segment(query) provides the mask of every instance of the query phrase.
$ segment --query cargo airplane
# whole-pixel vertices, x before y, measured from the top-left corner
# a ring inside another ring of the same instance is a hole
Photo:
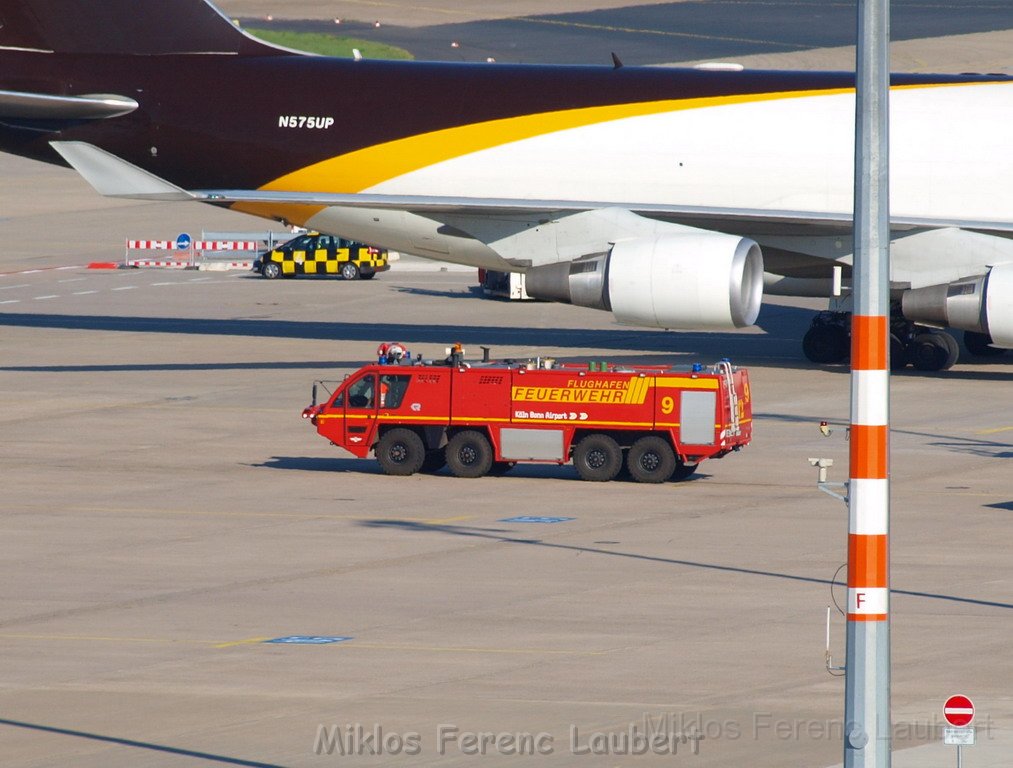
[[[414,254],[502,271],[524,271],[530,295],[610,311],[621,323],[671,329],[744,327],[755,322],[763,293],[827,297],[842,282],[845,310],[852,257],[854,73],[729,71],[611,66],[562,66],[369,61],[312,56],[266,44],[247,35],[206,0],[0,0],[0,151],[71,165],[103,195],[138,199],[202,201]],[[941,328],[962,329],[969,351],[991,355],[1013,346],[1013,78],[1001,75],[902,75],[893,76],[891,97],[892,361],[929,370],[948,368],[957,357],[956,342]],[[819,313],[802,341],[806,355],[818,362],[842,361],[849,354],[847,311]]]

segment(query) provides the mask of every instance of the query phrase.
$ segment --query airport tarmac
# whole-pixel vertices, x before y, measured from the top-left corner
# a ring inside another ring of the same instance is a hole
[[[166,237],[197,222],[239,230],[241,218],[205,207],[104,201],[70,173],[4,157],[0,231],[6,245],[0,282],[0,457],[5,475],[0,500],[0,748],[4,766],[353,765],[474,765],[467,733],[503,734],[481,762],[568,765],[828,766],[841,761],[842,682],[824,671],[824,615],[845,550],[846,509],[816,490],[810,455],[836,459],[832,480],[846,476],[849,378],[845,367],[812,368],[801,359],[798,342],[816,302],[768,303],[757,328],[736,333],[670,333],[623,328],[601,313],[555,305],[488,301],[475,296],[468,273],[390,272],[369,283],[326,280],[267,281],[245,273],[85,269],[75,265],[118,256],[119,235]],[[581,483],[570,468],[524,467],[505,477],[466,481],[445,475],[391,478],[331,447],[299,415],[315,378],[337,378],[370,358],[377,342],[397,339],[432,357],[454,340],[501,355],[690,363],[728,357],[751,368],[756,411],[755,442],[743,452],[709,463],[689,482],[653,486]],[[944,698],[966,692],[978,705],[979,745],[965,750],[966,766],[1006,766],[1013,747],[1010,653],[1013,418],[1007,394],[1013,374],[1009,364],[963,362],[942,375],[907,373],[893,379],[893,709],[896,765],[949,765],[954,753],[939,743]],[[667,734],[658,755],[586,754],[619,734]],[[356,757],[322,753],[337,728]],[[266,643],[291,636],[351,638],[330,644]],[[843,621],[833,612],[834,662],[843,659]],[[531,514],[571,518],[554,524],[504,522]],[[534,758],[505,754],[527,738],[539,754]],[[28,181],[53,196],[20,194]],[[834,425],[829,439],[816,428],[822,418]]]
[[[602,313],[560,306],[482,300],[464,272],[393,271],[367,283],[332,280],[265,281],[244,273],[84,269],[89,261],[118,260],[124,238],[170,238],[182,231],[264,229],[264,222],[208,206],[103,200],[72,172],[0,155],[0,463],[5,475],[0,497],[0,759],[4,767],[473,765],[471,734],[493,733],[480,764],[826,767],[840,762],[844,683],[824,670],[824,610],[842,599],[847,517],[842,504],[816,491],[810,455],[836,459],[831,480],[846,477],[849,376],[845,367],[811,367],[800,356],[799,340],[818,301],[777,299],[765,305],[758,328],[732,333],[669,333],[623,328]],[[328,445],[299,416],[314,378],[338,378],[369,359],[378,342],[397,339],[432,357],[453,341],[491,345],[496,355],[690,363],[728,356],[751,369],[756,405],[755,441],[746,451],[706,464],[692,481],[655,486],[580,483],[571,468],[522,467],[505,477],[466,481],[446,475],[391,478]],[[963,360],[948,373],[895,375],[892,386],[893,762],[897,768],[952,765],[955,749],[941,745],[942,703],[952,693],[968,693],[977,706],[978,744],[963,751],[967,768],[1008,767],[1013,749],[1013,668],[1008,641],[1013,613],[1013,480],[1012,364]],[[949,50],[967,52],[975,36],[948,47],[909,49],[928,68]],[[477,3],[408,5],[420,18],[451,7],[480,16]],[[617,755],[647,735],[662,735],[657,754]],[[834,610],[833,662],[843,662],[843,621]],[[585,10],[609,3],[569,0],[530,8]],[[521,514],[573,518],[550,524],[504,522]],[[286,637],[349,638],[328,644],[268,643]],[[1009,56],[1006,32],[990,49]],[[834,428],[828,439],[816,427],[825,418]]]
[[[356,0],[324,4],[308,0],[283,4],[269,0],[224,0],[222,7],[248,27],[274,27],[343,35],[395,45],[409,50],[417,59],[481,62],[491,58],[500,63],[611,64],[611,51],[628,65],[732,61],[754,69],[854,69],[855,5],[847,3],[799,3],[794,0],[654,1],[631,4],[615,0],[549,0],[545,2],[490,3],[483,0],[419,5],[405,0]],[[952,1],[927,4],[921,0],[893,0],[891,7],[891,68],[898,72],[1013,72],[1013,10],[1006,0]]]

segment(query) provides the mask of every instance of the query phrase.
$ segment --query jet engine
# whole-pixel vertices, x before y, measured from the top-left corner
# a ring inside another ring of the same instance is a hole
[[[914,322],[937,327],[949,327],[988,335],[997,347],[1013,348],[1013,262],[994,265],[985,275],[951,283],[908,290],[902,295],[902,310],[905,317]]]
[[[750,326],[756,321],[762,299],[763,269],[761,249],[753,240],[718,233],[700,231],[618,241],[607,252],[587,255],[572,261],[529,268],[526,273],[526,291],[532,297],[611,311],[618,321],[625,324],[674,329],[723,329]]]

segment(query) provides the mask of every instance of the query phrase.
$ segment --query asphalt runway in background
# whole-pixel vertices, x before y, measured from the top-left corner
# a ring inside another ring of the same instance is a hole
[[[350,8],[351,15],[337,28],[332,20],[275,19],[271,24],[280,28],[343,34],[395,45],[409,50],[417,59],[482,61],[490,57],[503,63],[609,64],[612,51],[626,64],[639,65],[698,60],[717,60],[761,54],[797,53],[811,49],[854,45],[856,33],[855,3],[785,0],[719,0],[705,2],[676,2],[558,13],[529,14],[519,18],[505,18],[407,27],[398,25],[396,9],[387,4],[357,5]],[[924,0],[893,0],[891,38],[898,41],[1013,30],[1013,6],[1006,0],[966,0],[962,2],[928,2]],[[245,26],[264,26],[262,18],[242,17]],[[297,13],[293,9],[286,9],[286,17]],[[379,29],[373,21],[383,18]]]

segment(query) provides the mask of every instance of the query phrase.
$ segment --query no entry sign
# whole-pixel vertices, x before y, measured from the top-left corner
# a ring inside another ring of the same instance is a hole
[[[974,715],[974,708],[973,704],[969,698],[963,695],[953,695],[948,698],[944,704],[943,713],[946,720],[950,725],[957,727],[963,727],[968,725],[972,722]]]

